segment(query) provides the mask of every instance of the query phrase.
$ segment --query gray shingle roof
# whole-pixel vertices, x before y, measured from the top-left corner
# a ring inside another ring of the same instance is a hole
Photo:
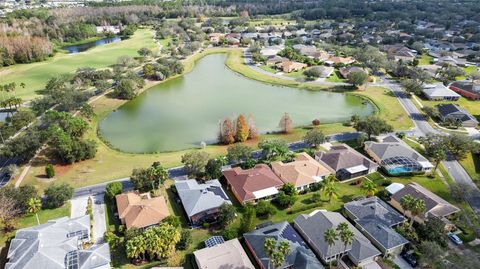
[[[360,200],[348,202],[343,207],[358,219],[372,219],[381,222],[390,227],[397,225],[403,222],[406,219],[394,209],[386,203],[375,196],[368,198]]]
[[[372,197],[361,200],[353,201],[345,204],[344,207],[347,212],[354,217],[354,222],[359,226],[361,231],[366,233],[385,249],[387,250],[409,243],[406,239],[396,232],[392,227],[401,223],[404,221],[404,217],[387,204],[377,197]]]
[[[371,219],[361,219],[356,221],[358,225],[380,244],[383,247],[388,250],[409,243],[409,241],[399,234],[394,230],[386,225],[380,222],[376,222]]]
[[[384,160],[395,157],[400,156],[407,157],[419,162],[428,162],[428,160],[424,157],[411,148],[406,144],[402,141],[395,137],[390,135],[386,137],[380,142],[369,141],[365,142],[365,146],[371,150],[379,159]]]
[[[7,269],[33,268],[31,269],[44,268],[54,269],[66,267],[66,257],[68,252],[77,253],[79,258],[78,263],[80,269],[109,268],[110,259],[109,248],[107,244],[98,245],[86,250],[79,249],[79,245],[82,240],[77,236],[69,236],[69,233],[81,231],[86,231],[87,237],[90,230],[90,217],[86,215],[81,217],[70,219],[67,217],[51,220],[44,224],[18,230],[15,237],[11,243],[7,257],[10,261],[4,266]]]
[[[348,244],[345,250],[359,261],[373,257],[381,254],[369,241],[363,234],[359,231],[344,217],[340,213],[317,210],[307,215],[305,214],[301,215],[294,220],[294,224],[302,234],[308,238],[310,243],[322,253],[316,253],[325,261],[330,256],[336,255],[344,252],[344,246],[340,239],[337,239],[334,245],[330,246],[325,242],[324,235],[325,231],[332,228],[335,229],[340,223],[344,222],[348,224],[350,230],[355,234],[355,239],[349,246]]]
[[[217,208],[221,206],[222,204],[227,203],[231,204],[230,200],[222,188],[220,182],[217,180],[211,180],[204,183],[200,184],[195,180],[186,180],[182,181],[177,181],[175,185],[184,208],[188,216],[190,217],[207,210]]]
[[[442,117],[445,117],[450,115],[454,113],[462,115],[462,117],[457,117],[462,121],[477,121],[475,117],[471,115],[468,111],[461,107],[455,104],[441,104],[437,106],[439,112]]]
[[[277,242],[286,241],[290,243],[290,253],[286,258],[285,263],[277,269],[289,268],[293,265],[293,268],[308,269],[322,269],[324,268],[307,245],[302,238],[293,228],[289,223],[285,221],[279,223],[267,226],[244,234],[245,241],[249,244],[258,260],[262,263],[265,268],[268,268],[269,259],[264,249],[264,243],[267,238],[274,238]]]

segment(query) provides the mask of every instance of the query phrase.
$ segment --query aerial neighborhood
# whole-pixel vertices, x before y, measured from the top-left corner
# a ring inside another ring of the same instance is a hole
[[[220,269],[444,269],[480,269],[480,5],[474,1],[321,0],[165,1],[110,1],[31,0],[0,2],[0,250],[0,269],[130,269],[153,268]]]

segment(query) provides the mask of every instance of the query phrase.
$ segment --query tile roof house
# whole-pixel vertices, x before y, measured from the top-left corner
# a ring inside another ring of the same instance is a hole
[[[236,198],[242,204],[249,202],[256,202],[261,199],[269,199],[274,197],[278,194],[278,190],[284,184],[270,168],[267,164],[257,164],[253,169],[244,170],[239,167],[223,171],[223,175],[224,175],[229,189],[231,189]]]
[[[390,203],[394,207],[401,212],[403,212],[403,209],[400,203],[402,197],[406,195],[411,195],[412,197],[421,199],[425,201],[425,205],[426,209],[424,214],[416,217],[415,221],[422,223],[430,216],[433,216],[441,219],[449,216],[459,211],[459,209],[425,188],[418,184],[413,182],[403,188],[392,195]],[[407,210],[407,215],[409,215]]]
[[[344,64],[346,65],[351,64],[355,62],[355,59],[351,57],[344,57],[332,56],[324,62],[330,65],[339,64]]]
[[[477,127],[479,123],[477,119],[468,112],[468,111],[461,107],[455,104],[441,104],[437,106],[440,116],[441,121],[454,120],[459,122],[465,127]]]
[[[340,74],[343,78],[347,78],[350,73],[355,72],[362,72],[366,74],[368,74],[368,73],[365,69],[355,66],[351,66],[353,67],[343,67],[339,69],[339,72]]]
[[[354,221],[357,228],[385,255],[395,253],[395,254],[400,253],[404,246],[410,242],[404,238],[392,228],[404,222],[405,218],[389,205],[374,195],[373,197],[349,202],[344,205],[344,209],[347,216]]]
[[[191,179],[189,180],[176,181],[175,186],[183,206],[185,212],[192,224],[197,225],[205,221],[215,221],[219,211],[219,207],[226,203],[232,204],[231,202],[221,186],[220,182],[217,180],[211,180],[201,184],[200,184],[195,180]]]
[[[342,180],[346,180],[369,174],[373,172],[377,171],[378,165],[347,145],[345,144],[338,145],[332,146],[330,150],[326,152],[320,151],[315,153],[315,158],[317,161],[335,171],[337,179]]]
[[[429,172],[434,167],[428,160],[413,149],[400,139],[393,135],[389,135],[380,140],[380,142],[368,141],[364,143],[364,151],[389,174],[392,175],[398,175]]]
[[[20,229],[16,232],[16,236],[11,241],[7,256],[8,261],[5,265],[5,269],[35,269],[39,268],[58,269],[70,268],[89,269],[106,269],[110,268],[110,252],[108,244],[96,244],[87,249],[82,249],[82,242],[90,242],[90,216],[86,215],[81,217],[71,219],[67,217],[51,220],[43,224],[26,228]]]
[[[292,183],[298,190],[302,190],[307,188],[314,184],[314,183],[323,181],[327,175],[333,174],[331,170],[318,162],[306,153],[303,152],[298,154],[294,161],[289,163],[284,163],[280,161],[272,162],[271,164],[273,172],[285,183]]]
[[[164,197],[160,196],[152,198],[149,193],[139,194],[135,192],[128,192],[116,196],[116,200],[119,217],[122,223],[126,225],[127,230],[131,228],[145,228],[150,226],[157,225],[165,218],[170,215],[170,213]]]
[[[264,243],[267,238],[273,238],[278,243],[284,241],[288,242],[290,245],[290,252],[286,258],[284,264],[276,268],[279,269],[296,268],[301,269],[322,269],[324,268],[320,262],[312,251],[302,238],[293,228],[288,222],[284,221],[279,223],[273,224],[250,232],[243,235],[247,246],[254,257],[257,264],[261,269],[265,269],[269,268],[269,258],[264,249]]]
[[[215,269],[219,268],[246,269],[255,269],[246,252],[245,252],[238,239],[235,238],[218,245],[211,247],[198,250],[193,253],[195,258],[195,260],[199,269]]]
[[[307,67],[307,65],[306,64],[288,60],[285,60],[281,62],[276,64],[277,68],[281,69],[283,72],[288,73],[301,70]]]
[[[470,81],[456,81],[452,83],[451,83],[449,87],[450,89],[467,98],[474,100],[480,100],[480,84],[477,84]]]
[[[381,254],[362,233],[349,223],[347,219],[337,212],[330,212],[323,210],[316,210],[309,214],[303,214],[297,217],[294,221],[294,226],[310,245],[319,258],[320,257],[323,262],[327,263],[335,259],[340,255],[345,253],[356,266],[363,267],[374,262],[376,257]],[[337,239],[333,245],[326,243],[324,236],[325,231],[329,229],[336,229],[339,224],[344,222],[347,223],[350,229],[354,234],[354,238],[353,242],[345,247],[341,240]]]
[[[441,83],[436,83],[434,84],[427,84],[423,86],[423,90],[422,90],[425,97],[430,100],[441,101],[445,100],[456,101],[460,98],[460,95],[453,91],[448,88]]]

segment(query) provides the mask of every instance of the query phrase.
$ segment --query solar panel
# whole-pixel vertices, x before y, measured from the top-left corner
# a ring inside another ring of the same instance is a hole
[[[297,243],[306,248],[309,249],[309,248],[299,234],[289,225],[282,231],[282,237],[294,243]]]
[[[88,230],[80,230],[78,231],[72,232],[67,234],[68,239],[69,238],[78,236],[79,240],[88,239]]]
[[[79,267],[79,258],[78,251],[76,250],[72,251],[71,251],[66,254],[65,259],[66,269],[78,269]]]
[[[204,242],[206,247],[208,248],[213,247],[217,245],[222,244],[225,242],[223,237],[221,236],[212,236]]]

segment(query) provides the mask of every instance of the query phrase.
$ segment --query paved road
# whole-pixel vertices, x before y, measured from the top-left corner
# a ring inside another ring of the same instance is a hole
[[[92,195],[103,194],[105,190],[107,184],[113,182],[121,182],[123,186],[123,190],[131,190],[135,188],[129,178],[128,178],[123,178],[85,187],[75,189],[74,198]],[[355,139],[361,134],[357,132],[349,132],[345,133],[334,134],[329,136],[328,137],[330,141],[345,141]],[[168,169],[169,177],[175,179],[182,178],[186,178],[187,174],[183,166]],[[292,151],[297,151],[309,147],[302,141],[297,141],[289,144],[289,149]],[[261,158],[261,151],[254,151],[251,156],[255,159]]]
[[[414,105],[412,100],[407,96],[398,83],[383,76],[383,83],[377,85],[387,87],[395,94],[395,95],[412,119],[416,127],[413,132],[416,137],[424,136],[429,133],[441,133],[430,125],[416,106]],[[468,193],[465,197],[466,200],[477,213],[480,214],[480,191],[463,167],[455,160],[447,160],[442,163],[453,180],[458,183],[465,184],[472,187],[472,191]]]

